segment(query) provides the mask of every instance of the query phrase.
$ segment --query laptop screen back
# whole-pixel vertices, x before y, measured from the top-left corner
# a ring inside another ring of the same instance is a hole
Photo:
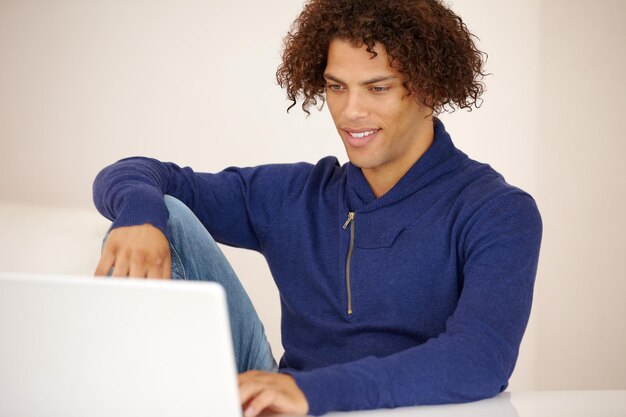
[[[225,296],[221,287],[213,283],[77,277],[24,276],[1,274],[0,282],[0,415],[16,417],[25,416],[178,416],[241,416],[236,383],[236,376]]]

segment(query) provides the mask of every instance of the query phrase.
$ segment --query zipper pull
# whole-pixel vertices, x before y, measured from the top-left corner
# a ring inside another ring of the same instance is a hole
[[[344,231],[353,220],[354,220],[355,214],[354,212],[349,212],[348,215],[348,217],[346,221],[343,225],[343,226]]]

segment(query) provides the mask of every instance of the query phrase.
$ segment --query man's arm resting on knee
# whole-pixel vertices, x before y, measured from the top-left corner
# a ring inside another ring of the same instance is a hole
[[[121,160],[103,169],[96,177],[93,186],[93,198],[95,206],[102,215],[113,222],[113,227],[142,225],[148,223],[158,228],[169,240],[168,219],[168,210],[164,201],[164,195],[170,195],[184,203],[194,214],[217,242],[237,247],[259,251],[262,246],[260,241],[269,229],[269,225],[280,215],[280,210],[288,205],[290,200],[297,199],[315,166],[306,163],[258,166],[253,168],[228,168],[215,174],[195,172],[189,167],[182,168],[172,163],[158,161],[150,158],[135,157]],[[336,159],[326,157],[317,169],[327,171],[336,165]]]

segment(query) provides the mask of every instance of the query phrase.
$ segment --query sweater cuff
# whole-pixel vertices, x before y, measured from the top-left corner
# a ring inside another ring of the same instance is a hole
[[[170,232],[168,226],[169,213],[165,204],[163,196],[159,193],[151,190],[143,190],[139,191],[135,190],[132,194],[125,197],[119,207],[116,207],[117,216],[112,224],[111,229],[120,227],[150,224],[159,229],[166,237],[170,242]]]
[[[382,374],[377,376],[373,375],[370,365],[375,362],[375,358],[366,358],[355,362],[330,366],[309,371],[297,371],[289,369],[284,369],[279,372],[291,375],[307,399],[309,406],[308,415],[319,416],[332,411],[349,411],[361,409],[372,409],[381,407],[381,396],[380,387],[385,385],[386,376]]]

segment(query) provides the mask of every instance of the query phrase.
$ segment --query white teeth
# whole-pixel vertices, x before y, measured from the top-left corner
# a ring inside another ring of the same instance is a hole
[[[359,133],[353,132],[348,132],[352,137],[357,138],[362,138],[370,135],[376,132],[376,130],[371,130],[373,131],[361,132],[357,132]]]

